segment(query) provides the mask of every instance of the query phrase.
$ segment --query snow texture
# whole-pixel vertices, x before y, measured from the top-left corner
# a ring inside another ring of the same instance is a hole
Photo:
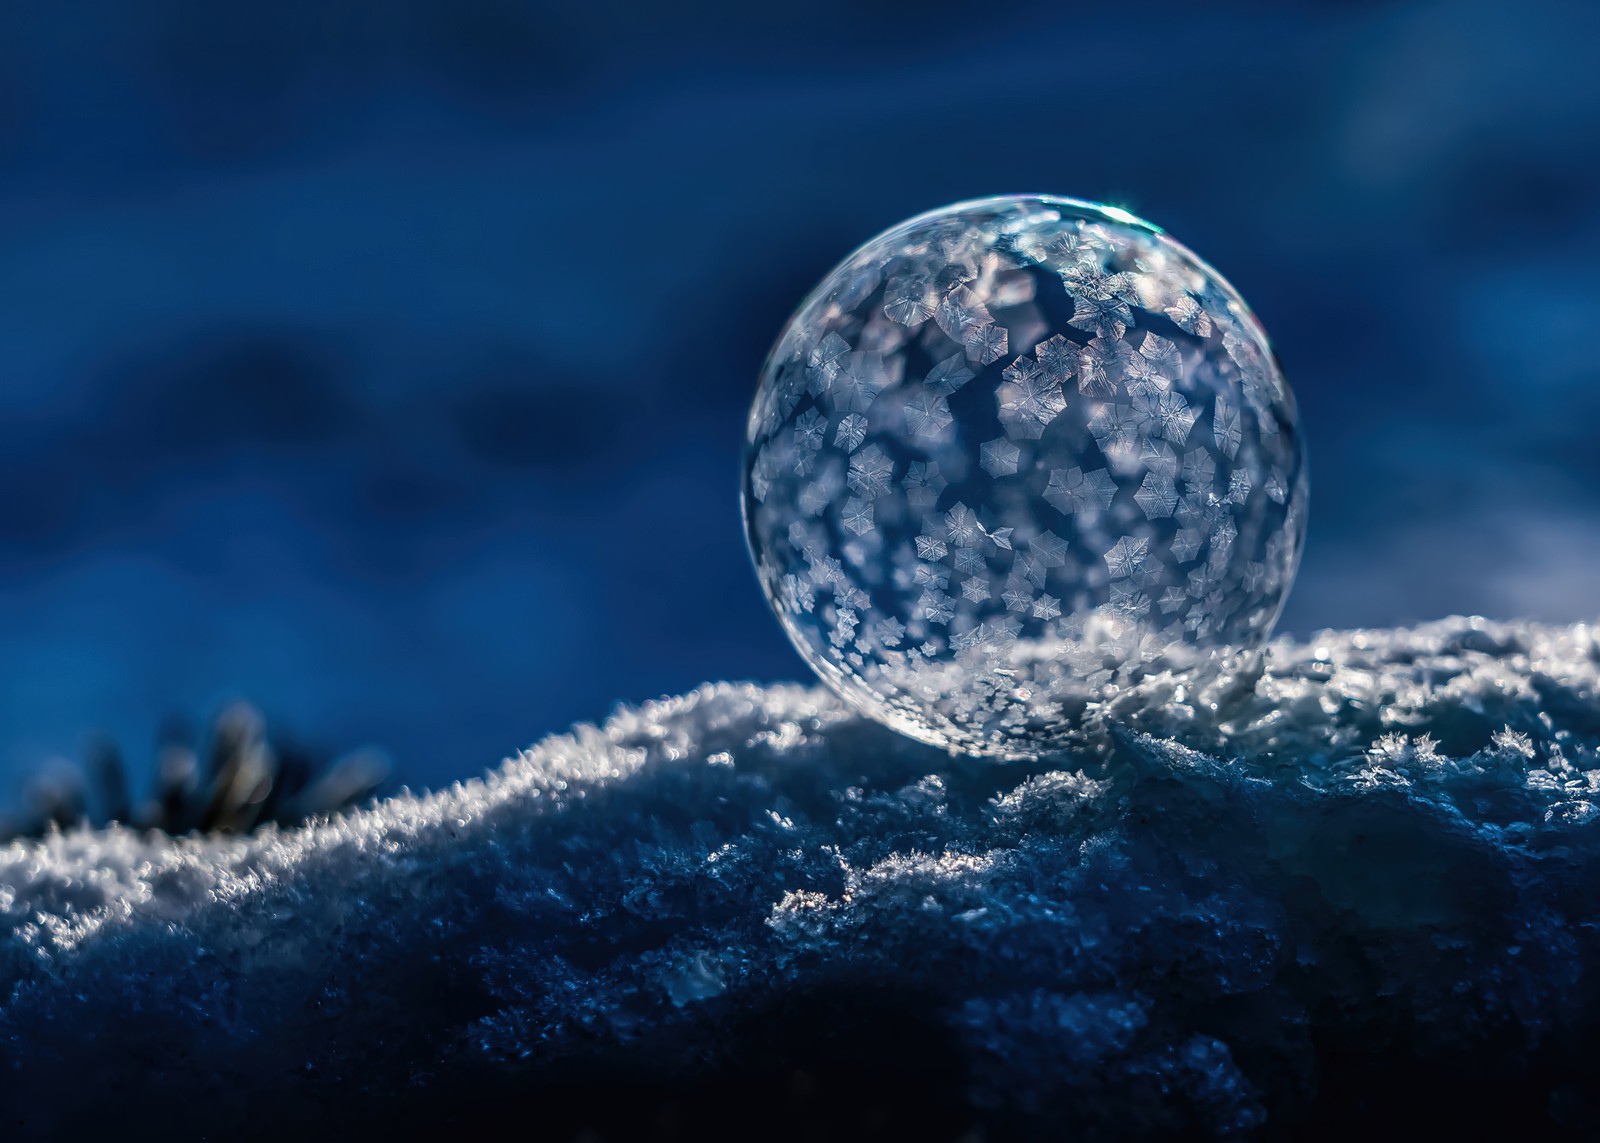
[[[234,839],[170,838],[122,829],[70,832],[0,850],[0,1105],[8,1138],[105,1129],[191,1138],[462,1127],[514,1112],[537,1138],[1126,1137],[1174,1132],[1335,1138],[1357,1127],[1588,1136],[1600,1125],[1594,1079],[1600,950],[1600,650],[1593,630],[1452,620],[1408,630],[1328,633],[1304,644],[1282,640],[1203,679],[1152,678],[1097,709],[1073,750],[1039,765],[980,763],[950,757],[887,732],[816,688],[711,685],[545,741],[486,778],[428,795],[405,795],[305,828]]]

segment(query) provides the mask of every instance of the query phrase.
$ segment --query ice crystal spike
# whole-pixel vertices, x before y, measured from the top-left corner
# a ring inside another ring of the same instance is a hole
[[[1141,676],[1264,642],[1283,606],[1303,544],[1308,484],[1295,402],[1258,322],[1233,287],[1185,248],[1125,211],[1053,196],[1011,196],[963,203],[919,216],[873,239],[842,262],[798,309],[766,362],[747,428],[743,502],[748,541],[768,600],[800,653],[835,690],[867,714],[918,739],[977,755],[1033,758],[1059,748],[1084,705]]]

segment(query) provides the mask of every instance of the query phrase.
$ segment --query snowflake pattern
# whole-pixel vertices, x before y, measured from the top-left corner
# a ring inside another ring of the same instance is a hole
[[[925,392],[912,398],[906,405],[906,428],[914,436],[937,437],[954,422],[946,397],[941,395]]]
[[[983,443],[980,449],[980,462],[983,469],[993,478],[1016,475],[1021,452],[1020,448],[1008,438],[1001,437]]]
[[[1005,381],[997,389],[999,418],[1013,438],[1038,440],[1049,425],[1065,408],[1067,403],[1060,386],[1044,375],[1033,360],[1019,358],[1001,374]]]
[[[1067,515],[1109,508],[1117,492],[1117,486],[1105,469],[1093,469],[1086,473],[1080,468],[1075,467],[1069,470],[1055,469],[1050,472],[1042,497],[1060,512]]]
[[[745,470],[745,519],[761,582],[792,640],[823,677],[863,709],[921,739],[979,755],[1026,758],[1060,746],[1075,716],[1107,686],[1229,647],[1255,645],[1269,634],[1293,577],[1303,542],[1308,480],[1293,400],[1256,320],[1228,284],[1149,226],[1072,200],[1032,197],[983,200],[921,217],[865,245],[836,269],[786,329],[766,365],[749,424]]]

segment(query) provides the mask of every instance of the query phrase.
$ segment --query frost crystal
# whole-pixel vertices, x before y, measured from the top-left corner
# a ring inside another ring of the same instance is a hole
[[[872,716],[928,742],[975,754],[1019,758],[1056,750],[1073,721],[1108,688],[1267,637],[1290,587],[1303,542],[1308,480],[1293,400],[1255,318],[1229,285],[1182,247],[1127,214],[1065,199],[1016,197],[963,204],[919,217],[876,238],[840,264],[783,333],[763,372],[747,443],[745,509],[749,540],[766,593],[792,640],[823,679]],[[811,571],[821,553],[841,568],[806,605],[784,584]],[[843,639],[839,615],[846,586],[871,599]],[[790,525],[798,518],[816,522],[797,547]]]

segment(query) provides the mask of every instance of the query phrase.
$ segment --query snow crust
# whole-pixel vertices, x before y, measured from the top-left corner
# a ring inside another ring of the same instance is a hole
[[[670,1120],[691,1135],[732,1129],[717,1116],[768,1115],[767,1126],[880,1114],[926,1135],[1122,1137],[1183,1129],[1213,1134],[1333,1133],[1364,1122],[1484,1125],[1499,1116],[1538,1131],[1588,1133],[1600,1120],[1592,1078],[1600,961],[1600,651],[1595,629],[1451,620],[1407,630],[1330,632],[1303,643],[1283,640],[1202,677],[1150,679],[1098,707],[1072,750],[1039,765],[955,759],[882,730],[819,689],[713,684],[544,741],[480,780],[241,840],[169,837],[118,829],[65,833],[0,849],[0,1107],[22,1137],[84,1129],[110,1112],[235,1136],[537,1102],[554,1137]]]

